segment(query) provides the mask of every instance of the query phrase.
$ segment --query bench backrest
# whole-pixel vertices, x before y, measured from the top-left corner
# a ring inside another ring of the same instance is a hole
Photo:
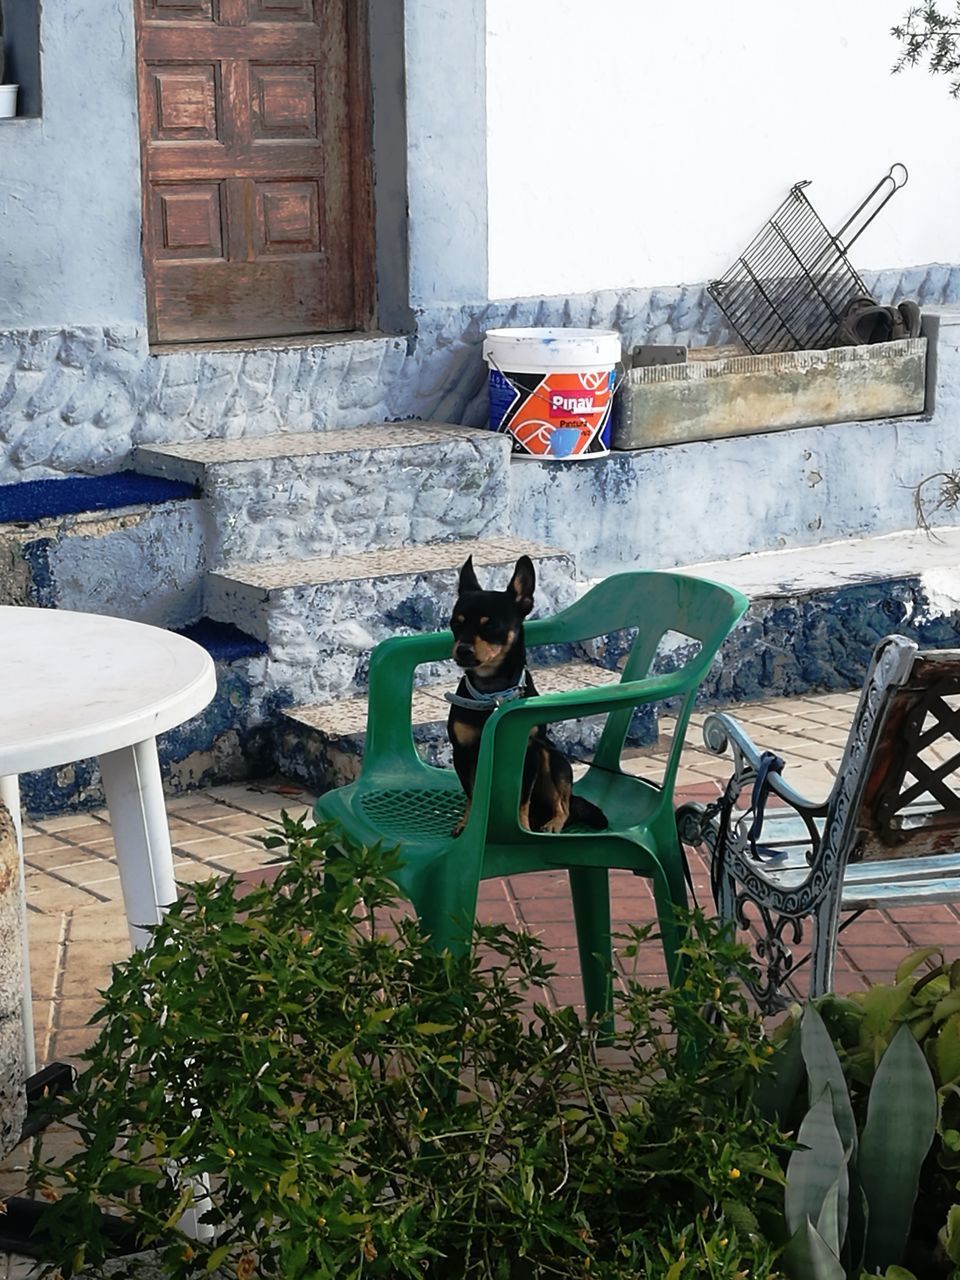
[[[960,650],[931,650],[920,653],[914,642],[892,635],[878,645],[864,686],[828,811],[825,834],[833,847],[847,851],[848,861],[897,859],[960,851]]]

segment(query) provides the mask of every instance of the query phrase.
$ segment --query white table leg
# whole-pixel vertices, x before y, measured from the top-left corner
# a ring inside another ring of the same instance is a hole
[[[174,902],[177,896],[167,817],[155,741],[151,738],[133,746],[100,755],[100,765],[117,855],[118,867],[130,938],[134,947],[145,946],[150,937],[148,926],[159,923],[164,910]]]
[[[15,829],[18,851],[20,883],[22,969],[23,977],[23,995],[21,1004],[24,1039],[25,1074],[29,1077],[37,1071],[37,1064],[34,1031],[25,885],[25,870],[18,776],[14,775],[0,777],[0,799],[9,811]]]
[[[159,923],[165,910],[177,897],[168,823],[155,739],[149,739],[134,746],[101,755],[100,765],[113,833],[129,934],[134,947],[146,946],[151,934],[143,926]],[[189,1237],[209,1240],[214,1234],[213,1228],[197,1220],[210,1206],[208,1181],[204,1174],[192,1181],[194,1203],[181,1218],[180,1226]]]

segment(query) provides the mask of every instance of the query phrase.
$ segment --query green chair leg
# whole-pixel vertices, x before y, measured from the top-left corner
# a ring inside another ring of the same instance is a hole
[[[677,909],[685,910],[688,904],[682,868],[678,857],[675,865],[660,866],[651,880],[667,971],[668,980],[671,986],[680,987],[684,979],[685,962],[680,950],[686,939],[686,930],[677,921]]]
[[[472,924],[475,913],[475,902],[449,897],[435,888],[431,893],[415,897],[413,904],[424,932],[429,936],[432,947],[438,951],[448,950],[455,955],[460,955],[470,950],[472,943]]]
[[[612,973],[609,874],[605,867],[571,867],[568,871],[578,940],[578,947],[587,1017],[602,1016],[605,1028],[612,1031]]]

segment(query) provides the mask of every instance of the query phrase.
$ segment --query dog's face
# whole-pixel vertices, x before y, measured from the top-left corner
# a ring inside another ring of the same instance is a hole
[[[532,610],[535,585],[534,567],[528,556],[520,556],[508,587],[502,591],[489,591],[481,589],[470,556],[460,571],[458,595],[450,621],[450,627],[454,635],[453,660],[464,670],[483,676],[494,674],[517,643],[522,631],[523,620]]]

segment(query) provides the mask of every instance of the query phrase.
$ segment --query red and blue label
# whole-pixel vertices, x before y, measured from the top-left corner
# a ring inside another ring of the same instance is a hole
[[[514,453],[543,458],[579,458],[606,453],[609,448],[610,419],[614,400],[615,371],[528,373],[501,372],[491,368],[489,380],[490,427],[511,435]]]

